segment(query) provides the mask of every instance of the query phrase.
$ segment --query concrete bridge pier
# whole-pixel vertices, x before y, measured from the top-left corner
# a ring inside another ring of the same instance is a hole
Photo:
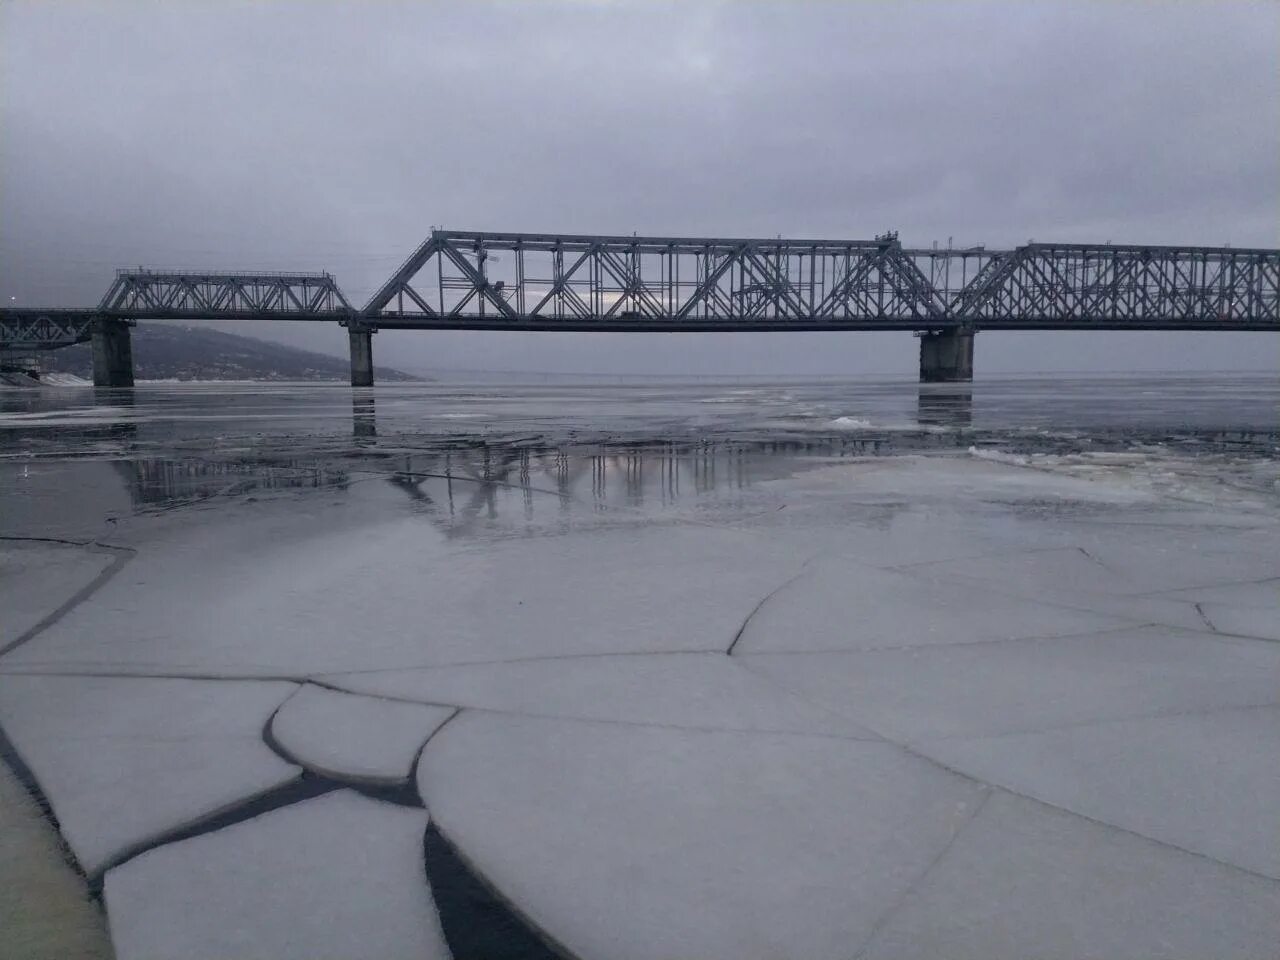
[[[374,385],[371,336],[375,332],[373,328],[351,324],[348,328],[349,335],[351,374],[351,387],[370,387]]]
[[[102,318],[93,320],[91,336],[94,385],[98,387],[123,388],[134,386],[130,325],[128,321]]]
[[[920,382],[967,382],[973,380],[973,360],[974,330],[956,328],[942,331],[927,331],[919,333],[920,345]]]

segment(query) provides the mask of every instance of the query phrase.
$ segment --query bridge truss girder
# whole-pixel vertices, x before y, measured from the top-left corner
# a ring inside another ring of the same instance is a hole
[[[22,352],[50,350],[90,340],[97,311],[90,310],[50,310],[15,308],[0,310],[0,350]]]
[[[974,329],[1237,329],[1280,330],[1280,250],[1155,246],[1031,244],[993,258],[950,302],[950,315]]]
[[[266,318],[271,319],[343,319],[355,313],[329,273],[274,273],[158,271],[139,269],[117,271],[115,279],[100,303],[99,310],[104,314],[131,318],[198,319]]]
[[[1280,329],[1280,251],[1199,247],[1037,244],[1001,251],[981,248],[904,250],[892,234],[869,241],[747,240],[509,234],[435,230],[360,312],[365,323],[375,326],[414,328],[644,330],[1034,329]]]
[[[945,303],[923,272],[892,236],[870,241],[730,240],[477,233],[435,230],[360,312],[365,322],[383,327],[594,330],[799,329],[916,329],[947,325]]]

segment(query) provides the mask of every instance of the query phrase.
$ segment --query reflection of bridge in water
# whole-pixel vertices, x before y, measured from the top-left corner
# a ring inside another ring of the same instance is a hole
[[[124,481],[133,505],[140,508],[177,506],[222,497],[244,496],[257,492],[327,488],[344,489],[349,485],[349,473],[328,466],[300,461],[281,461],[273,462],[184,458],[178,459],[155,457],[112,461],[113,466]]]
[[[365,458],[354,451],[311,457],[254,456],[229,459],[190,457],[138,457],[113,460],[113,468],[124,481],[136,509],[154,510],[233,500],[267,492],[282,493],[324,489],[354,493],[360,483],[388,484],[403,493],[419,512],[448,538],[515,535],[566,528],[575,521],[608,522],[611,510],[620,518],[640,511],[654,520],[677,515],[710,521],[740,515],[742,507],[767,502],[752,490],[762,482],[785,478],[826,463],[906,453],[948,453],[997,441],[1004,448],[1012,441],[1007,432],[920,429],[915,431],[867,432],[837,437],[542,444],[470,439],[435,443],[425,449]],[[1210,452],[1253,450],[1274,440],[1244,431],[1208,431],[1186,441]],[[1030,432],[1019,442],[1029,450],[1061,452],[1062,442]],[[1130,438],[1122,433],[1109,440],[1101,434],[1090,441],[1090,450],[1127,449]],[[935,397],[946,405],[965,402],[964,396],[942,394]]]
[[[422,509],[448,537],[471,536],[481,530],[567,522],[577,513],[600,515],[612,510],[643,510],[657,518],[668,508],[691,508],[713,516],[718,508],[741,507],[749,489],[758,483],[791,475],[805,464],[816,465],[832,460],[889,453],[896,440],[882,437],[772,441],[714,441],[589,445],[553,448],[496,444],[408,454],[388,480]],[[959,440],[943,435],[922,435],[922,449],[955,447]]]

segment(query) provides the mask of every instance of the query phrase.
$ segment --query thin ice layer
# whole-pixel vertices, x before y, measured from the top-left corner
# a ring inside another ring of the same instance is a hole
[[[845,957],[924,871],[976,809],[984,789],[888,744],[830,738],[698,731],[606,723],[541,719],[465,711],[429,742],[418,768],[419,789],[440,828],[476,869],[540,929],[576,956],[605,960],[684,957],[733,960],[780,957]]]
[[[938,862],[882,924],[865,953],[857,954],[867,960],[1070,960],[1130,957],[1160,960],[1212,957],[1221,960],[1254,960],[1272,955],[1280,938],[1280,884],[997,790]]]
[[[49,797],[65,838],[86,872],[94,873],[138,846],[294,779],[301,771],[274,754],[262,741],[262,732],[273,711],[296,687],[284,682],[221,682],[196,680],[31,676],[0,676],[0,724]]]
[[[429,736],[455,712],[453,707],[402,702],[338,692],[307,683],[281,707],[272,720],[272,734],[282,749],[305,767],[338,780],[393,783],[407,780],[421,748]]]
[[[704,728],[806,733],[875,738],[850,720],[800,698],[753,673],[722,652],[561,658],[423,669],[336,675],[328,678],[332,683],[360,692],[534,715]],[[294,701],[290,702],[277,720],[285,717]]]
[[[422,839],[427,823],[426,811],[378,802],[347,791],[339,791],[291,805],[230,827],[152,850],[106,873],[105,892],[117,960],[222,960],[233,957],[309,960],[328,957],[350,960],[448,960],[449,956],[423,868]]]

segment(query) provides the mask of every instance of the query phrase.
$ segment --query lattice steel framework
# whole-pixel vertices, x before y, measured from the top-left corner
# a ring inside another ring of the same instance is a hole
[[[1280,329],[1280,250],[1157,246],[1031,244],[990,259],[975,278],[950,301],[949,312],[959,323],[979,329]]]
[[[99,310],[106,314],[139,319],[286,319],[319,320],[344,319],[355,313],[329,273],[218,273],[140,270],[117,270],[116,278],[99,305]]]
[[[93,321],[97,313],[91,310],[50,310],[14,308],[0,309],[0,350],[25,351],[48,350],[88,341],[91,337]]]
[[[248,273],[121,270],[97,309],[0,309],[0,350],[46,350],[90,339],[94,319],[285,319],[341,322],[352,327],[668,331],[686,330],[1021,329],[1139,329],[1280,330],[1280,250],[1200,247],[1032,244],[1008,251],[967,248],[904,249],[892,233],[869,241],[744,240],[489,233],[438,230],[433,232],[360,312],[353,310],[329,273]]]
[[[746,330],[929,329],[951,325],[944,300],[892,234],[869,241],[748,240],[500,234],[438,230],[433,233],[361,310],[364,321],[379,327],[589,330]]]

